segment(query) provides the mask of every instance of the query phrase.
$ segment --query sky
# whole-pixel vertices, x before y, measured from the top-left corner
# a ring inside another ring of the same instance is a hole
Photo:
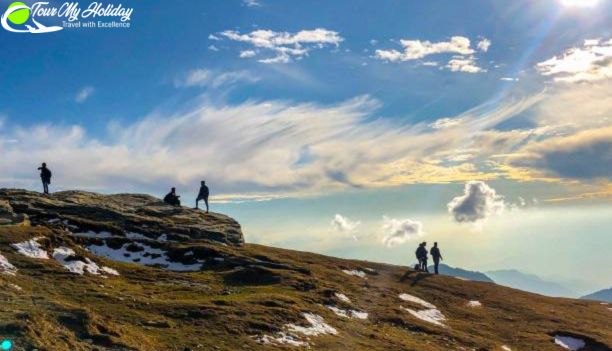
[[[248,242],[404,265],[413,264],[414,249],[419,241],[439,242],[446,264],[482,271],[513,268],[564,283],[580,293],[612,286],[612,184],[612,0],[420,1],[330,1],[210,0],[206,1],[122,1],[122,8],[132,10],[127,17],[91,16],[70,23],[96,21],[130,24],[120,28],[67,27],[68,19],[33,11],[34,2],[23,1],[31,12],[26,23],[7,22],[13,28],[56,26],[62,30],[46,33],[15,33],[0,29],[0,187],[41,189],[36,168],[45,160],[53,172],[52,191],[78,189],[107,193],[142,192],[161,197],[174,185],[187,206],[192,204],[202,178],[211,188],[213,210],[229,214],[241,223]],[[42,7],[62,8],[63,1],[51,1]],[[3,14],[13,1],[0,0]],[[118,1],[103,4],[118,7]]]

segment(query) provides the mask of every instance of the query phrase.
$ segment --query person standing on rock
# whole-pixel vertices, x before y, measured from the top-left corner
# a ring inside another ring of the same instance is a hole
[[[163,201],[167,204],[174,206],[181,206],[180,201],[180,196],[176,195],[176,189],[173,187],[169,193],[164,197]]]
[[[440,250],[439,250],[437,242],[434,242],[434,246],[431,248],[430,253],[433,259],[434,265],[435,274],[439,274],[438,269],[440,260],[443,260]]]
[[[421,245],[421,255],[422,271],[426,272],[430,272],[428,270],[428,263],[427,265],[428,257],[428,252],[426,247],[427,243],[425,242],[424,241]]]
[[[198,195],[196,199],[196,204],[195,209],[199,209],[198,204],[199,201],[202,200],[205,202],[206,208],[206,213],[210,212],[209,211],[209,201],[208,203],[209,195],[209,189],[206,185],[205,181],[201,181],[201,186]]]
[[[49,194],[49,190],[48,187],[51,182],[52,173],[51,172],[47,167],[46,163],[43,162],[42,165],[37,169],[41,172],[40,173],[41,180],[43,184],[43,188],[44,194]]]
[[[427,255],[427,251],[424,247],[424,243],[420,243],[415,253],[416,257],[418,260],[418,269],[424,271],[425,269],[423,268],[425,264],[425,268],[426,266],[426,262],[424,265],[423,261],[426,260]]]

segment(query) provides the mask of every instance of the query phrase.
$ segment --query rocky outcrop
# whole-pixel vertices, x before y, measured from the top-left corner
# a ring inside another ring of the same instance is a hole
[[[240,245],[244,243],[243,235],[239,223],[227,216],[183,207],[175,207],[167,205],[157,198],[141,194],[127,194],[105,195],[82,191],[64,191],[46,195],[35,192],[17,189],[0,189],[0,224],[11,224],[22,221],[27,215],[33,225],[60,223],[70,228],[78,228],[79,231],[106,232],[116,235],[141,235],[155,239],[163,236],[176,241],[208,240],[233,245]]]

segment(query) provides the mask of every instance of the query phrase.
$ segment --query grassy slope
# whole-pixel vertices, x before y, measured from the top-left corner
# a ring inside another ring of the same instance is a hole
[[[181,273],[94,258],[97,262],[117,269],[122,276],[105,279],[97,276],[70,274],[53,260],[35,260],[17,254],[8,244],[40,236],[48,247],[68,245],[78,250],[78,246],[68,234],[43,227],[0,227],[0,252],[19,269],[16,276],[0,275],[0,335],[13,337],[19,349],[68,350],[221,350],[291,349],[287,346],[261,345],[255,341],[255,336],[274,333],[288,323],[305,324],[300,312],[312,312],[324,317],[326,322],[338,330],[338,334],[310,337],[311,349],[320,350],[501,350],[501,345],[508,345],[514,350],[563,350],[551,342],[550,334],[559,331],[576,334],[600,342],[591,350],[606,350],[612,343],[611,310],[597,302],[546,297],[485,283],[464,281],[451,277],[427,275],[409,271],[404,267],[340,259],[308,253],[251,245],[238,248],[213,246],[227,256],[248,257],[285,264],[299,270],[258,268],[243,270],[225,266],[211,266],[201,272]],[[446,329],[414,318],[398,306],[420,308],[397,298],[399,293],[410,293],[434,304],[447,316]],[[330,304],[369,312],[368,320],[348,319],[336,315],[323,305]],[[374,268],[378,273],[369,273],[366,279],[347,275],[340,270]],[[334,292],[344,293],[353,301],[350,305],[333,298]],[[466,306],[467,300],[479,300],[484,307],[474,308]],[[191,246],[210,247],[202,242]],[[16,284],[24,290],[19,291],[9,284]]]

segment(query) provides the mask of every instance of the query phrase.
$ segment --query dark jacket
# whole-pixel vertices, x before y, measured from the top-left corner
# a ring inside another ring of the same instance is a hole
[[[202,185],[200,188],[198,195],[198,198],[201,199],[208,198],[209,196],[209,189],[206,185]]]
[[[427,257],[427,251],[423,246],[419,246],[415,252],[417,259],[421,260],[422,259],[426,259]]]
[[[440,251],[438,247],[432,247],[430,251],[431,256],[435,259],[440,259],[442,257]]]
[[[44,167],[40,167],[37,169],[41,171],[40,174],[41,180],[46,183],[50,183],[52,175],[51,171],[48,168]]]

